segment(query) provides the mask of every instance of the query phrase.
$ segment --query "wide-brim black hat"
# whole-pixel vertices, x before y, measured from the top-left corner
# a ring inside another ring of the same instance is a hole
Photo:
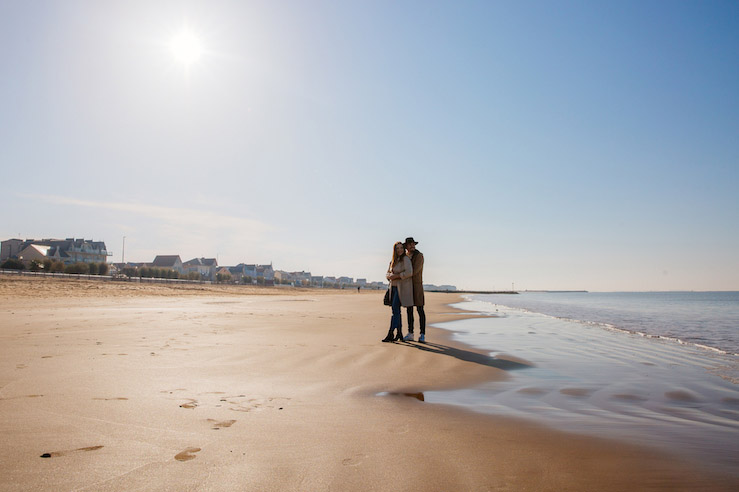
[[[420,244],[414,240],[413,237],[407,237],[405,240],[404,244],[406,244],[406,245],[410,243],[416,244]]]

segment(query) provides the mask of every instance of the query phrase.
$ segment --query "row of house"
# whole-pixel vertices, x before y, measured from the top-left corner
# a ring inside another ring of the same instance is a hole
[[[316,276],[307,271],[291,272],[274,269],[272,265],[246,264],[242,263],[235,266],[219,266],[215,258],[196,258],[183,263],[178,255],[159,255],[150,263],[112,263],[113,273],[120,272],[126,267],[152,267],[169,269],[179,272],[182,276],[192,272],[198,273],[201,279],[214,281],[219,275],[223,278],[230,278],[233,283],[251,283],[268,285],[281,284],[296,286],[302,286],[342,288],[347,287],[380,288],[388,286],[380,282],[369,282],[363,278],[354,279],[350,277]]]
[[[186,275],[193,272],[198,274],[201,279],[213,281],[220,275],[224,277],[229,277],[235,282],[244,283],[245,279],[254,283],[260,283],[273,284],[275,279],[275,272],[272,265],[242,264],[231,267],[219,266],[216,258],[195,258],[183,263],[179,255],[157,255],[151,263],[112,263],[112,270],[114,274],[122,271],[127,267],[133,267],[137,268],[148,267],[167,269],[175,271],[182,275]]]
[[[284,284],[295,286],[330,287],[341,288],[350,286],[355,287],[376,288],[387,287],[387,285],[380,282],[369,282],[363,278],[354,279],[350,277],[316,276],[307,271],[291,272],[279,270],[274,270],[272,264],[266,265],[240,263],[235,266],[219,266],[215,258],[196,258],[183,263],[178,255],[161,255],[156,257],[152,263],[141,263],[113,264],[114,271],[121,271],[126,267],[141,267],[148,266],[173,270],[185,275],[192,272],[198,273],[201,279],[214,281],[219,275],[223,278],[230,278],[233,283],[255,283],[267,285]]]
[[[350,286],[364,288],[386,288],[387,284],[380,282],[369,282],[363,278],[354,279],[350,277],[317,276],[305,271],[293,272],[274,270],[272,264],[266,265],[240,263],[232,267],[219,266],[216,258],[194,258],[183,263],[179,255],[157,255],[151,263],[110,263],[110,273],[114,275],[121,273],[127,267],[137,268],[150,267],[177,271],[181,276],[196,272],[200,279],[214,281],[218,278],[229,278],[236,283],[257,283],[266,285],[285,284],[296,286],[330,287],[341,288]],[[42,262],[47,259],[57,260],[67,264],[73,264],[78,262],[91,263],[107,263],[107,258],[113,255],[108,252],[104,242],[82,239],[68,238],[63,240],[53,239],[32,240],[11,239],[0,242],[0,262],[10,259],[17,259],[28,265],[33,261]]]
[[[288,284],[298,286],[329,287],[336,287],[341,288],[349,286],[353,287],[376,288],[387,287],[387,285],[380,282],[369,282],[364,278],[359,278],[355,279],[351,277],[315,276],[308,272],[288,272],[279,270],[275,272],[275,280],[283,284]]]

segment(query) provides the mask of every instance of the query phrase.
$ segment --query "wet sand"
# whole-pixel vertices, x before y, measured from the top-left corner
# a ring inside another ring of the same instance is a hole
[[[489,310],[492,317],[437,324],[452,331],[454,340],[483,349],[496,358],[506,354],[527,358],[526,370],[507,372],[511,377],[505,381],[493,381],[462,389],[425,392],[426,402],[466,406],[480,412],[526,419],[565,431],[621,440],[667,452],[679,454],[690,461],[697,460],[723,474],[732,474],[739,480],[739,385],[730,375],[736,368],[735,358],[721,356],[712,351],[607,329],[600,325],[576,322],[508,308],[469,302],[454,305]]]
[[[378,342],[386,334],[390,312],[381,302],[383,292],[171,286],[0,277],[0,490],[628,490],[734,490],[737,481],[708,472],[697,464],[623,443],[563,433],[515,419],[483,415],[422,401],[425,391],[459,388],[494,379],[505,380],[509,370],[528,363],[525,359],[493,358],[450,339],[445,330],[428,327],[429,344]],[[454,294],[427,294],[429,323],[460,318],[448,304],[460,300]]]

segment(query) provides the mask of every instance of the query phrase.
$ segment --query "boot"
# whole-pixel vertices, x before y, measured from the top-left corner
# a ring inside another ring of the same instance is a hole
[[[393,332],[393,328],[389,329],[387,336],[385,338],[380,341],[384,342],[392,342],[394,339]]]

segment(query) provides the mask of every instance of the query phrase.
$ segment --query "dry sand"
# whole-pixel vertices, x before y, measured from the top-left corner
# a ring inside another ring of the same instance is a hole
[[[625,444],[563,433],[515,420],[493,417],[425,403],[416,398],[426,390],[460,387],[484,380],[506,377],[506,370],[527,361],[495,359],[450,341],[444,330],[428,327],[428,343],[380,343],[389,323],[389,309],[381,305],[382,292],[150,285],[0,276],[0,490],[291,490],[299,491],[494,490],[736,490],[736,479],[716,476],[677,459]],[[460,300],[453,294],[427,294],[429,324],[459,317],[447,304]]]

